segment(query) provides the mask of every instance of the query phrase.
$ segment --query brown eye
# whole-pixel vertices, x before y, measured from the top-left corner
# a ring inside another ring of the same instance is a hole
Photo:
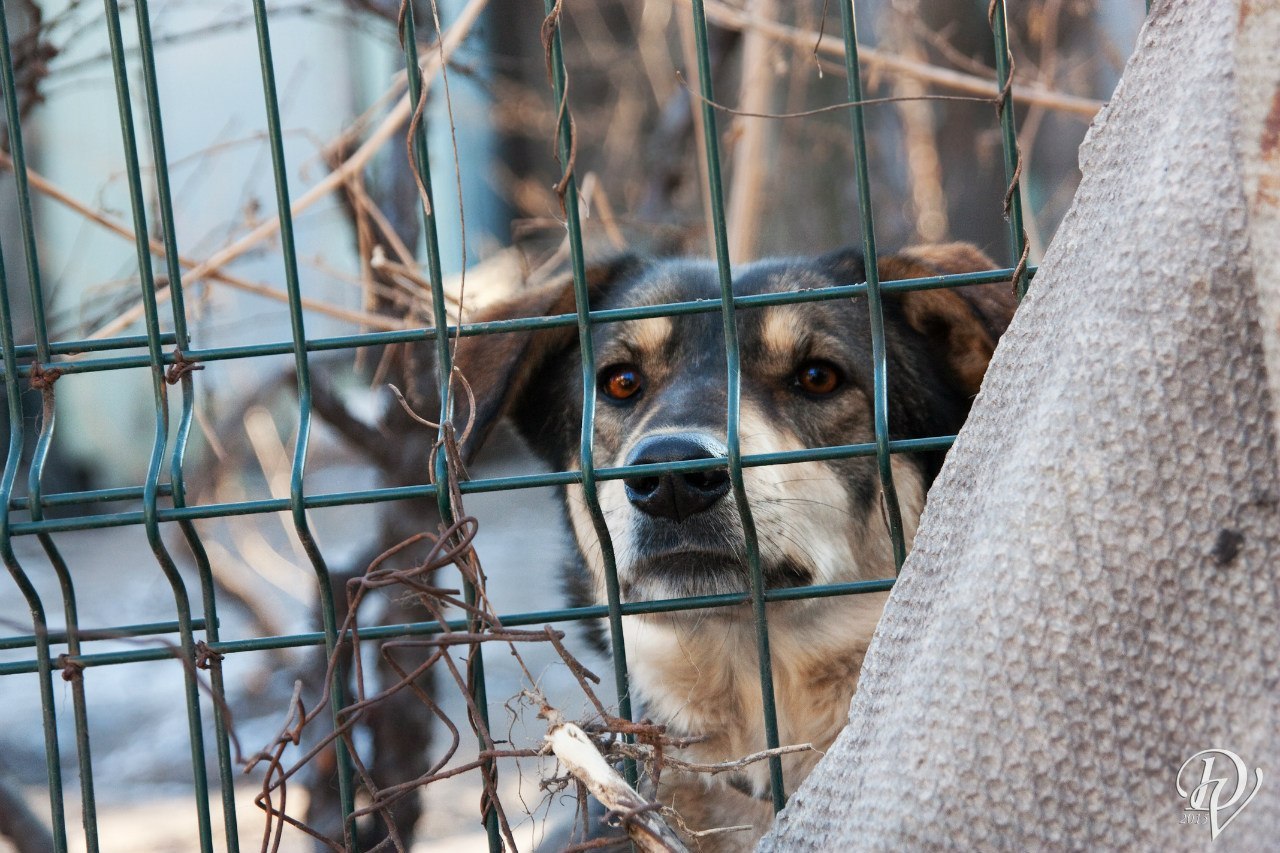
[[[842,385],[842,376],[836,367],[828,362],[815,360],[806,362],[800,366],[795,375],[796,385],[805,393],[816,396],[824,396],[830,394]]]
[[[600,390],[607,396],[616,400],[625,400],[633,397],[640,392],[643,386],[643,381],[640,373],[633,365],[623,364],[609,367],[600,372],[598,382]]]

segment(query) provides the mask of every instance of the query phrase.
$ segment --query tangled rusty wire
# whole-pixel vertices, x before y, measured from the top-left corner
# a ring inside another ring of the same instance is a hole
[[[505,628],[486,595],[486,579],[473,543],[480,523],[473,516],[461,515],[461,496],[456,484],[463,475],[451,427],[447,424],[435,451],[445,453],[451,475],[448,489],[459,518],[436,533],[420,532],[386,550],[371,562],[364,574],[346,583],[347,613],[327,660],[324,696],[308,709],[301,696],[301,681],[295,687],[285,722],[276,738],[244,764],[246,773],[265,764],[262,788],[254,802],[266,813],[262,851],[278,851],[285,825],[292,826],[335,851],[352,849],[352,829],[359,818],[377,817],[386,828],[386,839],[370,849],[407,849],[389,810],[400,798],[417,795],[424,786],[477,770],[483,780],[482,819],[494,816],[508,850],[518,849],[496,789],[495,760],[546,756],[551,749],[499,747],[475,698],[476,652],[483,643],[505,643],[529,686],[516,698],[530,702],[544,719],[559,719],[519,653],[521,643],[549,643],[573,675],[598,716],[588,726],[601,751],[614,760],[624,757],[614,746],[624,747],[628,758],[642,757],[652,779],[661,773],[664,746],[681,746],[686,742],[667,741],[662,726],[623,720],[611,714],[590,686],[601,682],[563,645],[564,633],[546,625],[541,631]],[[353,735],[356,725],[380,703],[407,689],[449,733],[450,743],[426,771],[417,777],[379,787],[360,757]],[[367,799],[347,819],[341,840],[332,839],[286,811],[288,783],[307,765],[335,749],[340,740],[350,757],[354,774]],[[371,695],[366,692],[358,613],[363,599],[374,591],[406,593],[436,622],[437,634],[382,641],[377,649],[381,661],[394,671],[397,681]],[[482,746],[474,759],[450,766],[462,742],[459,728],[420,681],[436,666],[443,666],[466,703],[468,724]],[[348,660],[352,669],[353,701],[336,711],[333,727],[288,765],[283,758],[289,747],[301,747],[305,731],[331,709],[332,686]],[[392,565],[408,549],[426,541],[432,546],[424,559],[406,568]],[[451,565],[458,570],[469,594],[436,583],[437,572]],[[580,805],[586,802],[581,782],[564,777],[544,783],[543,789],[554,792],[578,783]],[[429,652],[417,666],[406,666],[395,653],[406,648]],[[452,630],[446,615],[450,607],[465,616],[466,630]],[[610,820],[621,827],[641,814],[613,815]],[[466,647],[465,667],[449,651]],[[658,807],[646,803],[646,812]],[[635,743],[622,743],[628,735]]]

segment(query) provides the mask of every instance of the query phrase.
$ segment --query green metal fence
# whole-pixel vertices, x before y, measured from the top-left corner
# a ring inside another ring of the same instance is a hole
[[[424,464],[422,485],[329,493],[308,492],[306,474],[313,401],[308,360],[312,353],[395,343],[435,341],[444,423],[451,412],[449,337],[577,326],[582,354],[583,416],[579,470],[460,482],[461,494],[581,483],[606,560],[608,605],[502,615],[505,627],[607,618],[621,716],[631,718],[622,626],[624,615],[751,604],[755,620],[768,747],[779,747],[771,674],[766,601],[885,591],[894,579],[766,591],[742,470],[747,467],[864,456],[876,456],[888,510],[895,560],[900,567],[906,553],[890,464],[890,454],[946,449],[953,436],[898,441],[889,439],[882,296],[889,293],[1014,280],[1021,295],[1030,274],[1018,187],[1020,168],[1010,90],[1010,58],[1003,0],[991,0],[990,15],[998,65],[999,117],[1009,188],[1006,206],[1013,249],[1006,270],[888,282],[878,281],[856,30],[852,3],[841,3],[854,157],[868,281],[795,293],[738,297],[732,293],[706,23],[701,0],[693,1],[709,185],[721,300],[599,312],[589,305],[578,206],[565,209],[577,305],[575,314],[449,326],[446,315],[434,216],[424,217],[435,326],[428,329],[310,338],[305,325],[265,1],[253,0],[292,328],[291,341],[194,350],[189,339],[147,2],[135,1],[149,139],[137,138],[117,0],[105,0],[104,22],[109,36],[145,314],[145,334],[89,341],[51,341],[19,118],[9,34],[0,13],[0,67],[35,335],[34,345],[17,345],[7,280],[0,298],[0,327],[10,430],[6,465],[0,487],[0,549],[9,574],[31,611],[32,633],[0,638],[0,649],[30,649],[30,658],[0,665],[0,676],[37,673],[55,849],[66,850],[74,819],[68,819],[58,729],[66,724],[67,697],[54,687],[62,677],[70,681],[70,720],[75,729],[82,830],[87,850],[99,849],[94,782],[83,672],[90,668],[173,658],[173,648],[144,645],[116,651],[94,651],[95,641],[169,635],[184,662],[184,697],[201,850],[214,849],[210,793],[221,797],[227,849],[238,850],[231,749],[223,704],[201,693],[196,666],[207,667],[211,693],[223,692],[219,657],[288,647],[336,645],[338,634],[326,560],[308,526],[307,509],[429,498],[437,500],[444,520],[453,521],[448,469],[441,454],[433,485]],[[600,468],[593,457],[594,358],[590,330],[594,324],[715,311],[723,317],[728,395],[728,458],[645,466],[644,473],[728,468],[744,531],[750,570],[750,593],[623,604],[620,598],[610,536],[596,497],[597,482],[637,476],[637,469]],[[735,312],[773,304],[853,298],[869,300],[874,354],[874,443],[744,456],[739,437],[739,357]],[[201,365],[292,353],[297,376],[298,427],[289,498],[189,506],[185,459]],[[319,633],[225,639],[220,636],[215,585],[195,520],[287,511],[315,571],[325,624]],[[148,370],[155,399],[154,438],[145,482],[135,487],[45,495],[42,484],[53,433],[56,380],[66,373]],[[56,533],[141,524],[172,593],[174,620],[140,625],[80,625],[73,577],[60,553]],[[163,331],[140,163],[141,145],[148,145],[155,168],[155,191],[172,315],[172,332]],[[43,601],[12,544],[22,536],[37,536],[60,586],[60,602]],[[464,620],[364,627],[365,639],[430,634],[467,627]],[[166,544],[165,529],[178,526],[199,572],[199,589],[188,589]],[[412,10],[401,22],[410,94],[416,101],[421,85]],[[47,508],[140,500],[142,509],[46,519]],[[565,97],[565,76],[559,28],[552,27],[551,64],[557,101]],[[43,395],[43,417],[34,436],[25,428],[22,399],[29,388]],[[419,127],[413,152],[428,195],[431,190],[425,135]],[[339,744],[342,800],[348,815],[355,804],[350,768]],[[568,110],[560,111],[560,160],[570,163],[573,131]],[[787,802],[778,756],[770,764],[774,809]],[[24,495],[16,483],[24,448],[34,446]],[[493,812],[488,813],[490,848],[502,849]],[[480,708],[485,708],[482,661],[475,684]],[[217,791],[210,791],[207,758],[217,763]],[[50,611],[60,606],[64,628],[50,629]],[[202,703],[214,716],[212,732],[202,727]],[[577,198],[573,175],[567,175],[567,198]],[[558,16],[560,4],[545,0],[548,16]],[[335,708],[345,699],[333,684]]]

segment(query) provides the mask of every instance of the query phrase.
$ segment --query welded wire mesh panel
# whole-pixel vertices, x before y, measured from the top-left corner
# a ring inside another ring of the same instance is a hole
[[[1009,281],[1023,295],[1032,273],[1020,188],[1021,171],[1005,3],[993,0],[988,15],[997,69],[991,89],[1007,186],[1003,201],[1011,251],[1002,270],[880,281],[862,66],[853,3],[840,3],[851,149],[860,230],[846,235],[865,256],[866,280],[787,293],[736,295],[721,173],[722,124],[704,2],[692,0],[691,103],[700,115],[710,239],[717,265],[719,299],[602,310],[591,303],[580,177],[574,167],[578,141],[564,51],[563,3],[546,0],[542,37],[555,112],[552,123],[573,303],[541,315],[480,322],[451,322],[442,266],[428,132],[422,117],[427,92],[466,30],[449,31],[421,55],[423,21],[407,3],[396,18],[405,68],[398,133],[419,187],[428,311],[397,328],[326,337],[308,333],[308,297],[292,218],[303,197],[292,191],[266,0],[249,4],[261,68],[260,94],[274,187],[274,214],[263,214],[253,233],[278,239],[289,339],[201,348],[193,343],[187,304],[191,286],[222,269],[218,259],[192,262],[175,206],[151,26],[155,14],[145,0],[126,8],[107,0],[100,21],[108,46],[129,210],[120,224],[136,245],[137,325],[85,340],[58,340],[45,313],[52,301],[33,204],[12,38],[0,13],[0,59],[10,168],[18,205],[17,233],[1,247],[24,265],[29,294],[16,294],[6,279],[0,306],[9,436],[1,493],[0,547],[14,594],[24,600],[31,624],[2,626],[0,689],[28,692],[40,706],[40,729],[23,735],[42,741],[47,785],[46,811],[54,850],[99,849],[99,792],[113,785],[112,771],[96,764],[90,740],[95,683],[135,677],[128,665],[153,662],[178,679],[169,712],[187,719],[185,748],[168,759],[184,767],[184,800],[201,850],[238,849],[245,832],[241,766],[254,763],[278,783],[289,777],[280,755],[307,722],[334,731],[307,757],[330,762],[342,825],[325,831],[341,845],[358,845],[357,818],[387,818],[398,797],[419,796],[413,779],[379,780],[378,796],[351,729],[372,698],[349,695],[347,671],[371,665],[352,652],[353,641],[453,639],[466,653],[460,677],[477,746],[473,771],[485,780],[478,816],[493,851],[514,843],[499,803],[501,778],[518,749],[506,748],[485,682],[495,645],[561,640],[522,627],[604,620],[616,701],[607,711],[623,744],[646,736],[629,688],[623,621],[629,615],[744,606],[752,610],[773,809],[786,804],[771,660],[767,602],[885,592],[895,579],[768,589],[744,469],[868,456],[875,459],[894,563],[901,568],[908,545],[894,482],[893,455],[946,450],[953,435],[895,439],[890,430],[884,299],[895,294]],[[744,454],[741,430],[742,359],[738,315],[772,305],[866,299],[871,324],[873,442]],[[601,466],[595,451],[597,363],[592,328],[626,321],[718,313],[724,337],[725,456],[624,467]],[[455,445],[464,439],[471,387],[452,363],[457,340],[477,347],[517,332],[576,330],[583,406],[574,465],[567,470],[472,478],[459,464]],[[749,586],[745,592],[655,601],[623,601],[612,534],[599,497],[599,484],[635,476],[727,470],[744,540]],[[317,400],[312,364],[323,355],[419,344],[432,354],[422,382],[435,385],[437,410],[416,412],[434,433],[434,447],[419,458],[414,482],[370,488],[317,489],[308,473]],[[462,502],[471,495],[579,485],[604,569],[605,604],[496,614],[467,551],[473,534]],[[203,381],[238,362],[291,358],[292,412],[285,495],[263,498],[192,501],[192,473],[209,471],[188,458]],[[458,586],[439,599],[454,605],[415,620],[356,626],[315,529],[317,511],[427,501],[439,511],[439,579],[394,578],[419,590]],[[316,630],[227,636],[219,628],[220,588],[199,522],[285,514],[287,533],[309,568],[319,622]],[[107,373],[144,376],[153,406],[145,478],[116,488],[53,492],[44,487],[63,382],[91,382]],[[141,530],[155,563],[114,567],[120,573],[153,572],[163,583],[165,617],[142,624],[83,623],[77,565],[63,554],[69,533]],[[225,689],[226,672],[245,656],[304,646],[324,650],[328,680],[296,699],[267,759],[236,733],[237,709]],[[264,843],[272,844],[286,812],[282,788],[269,785],[257,805],[273,817]],[[307,200],[350,179],[368,159],[341,168],[304,195]],[[632,751],[619,762],[627,781],[637,785],[643,770]],[[134,50],[127,47],[122,28],[132,20],[138,29]],[[735,11],[714,3],[720,22]],[[396,683],[416,686],[417,669]]]

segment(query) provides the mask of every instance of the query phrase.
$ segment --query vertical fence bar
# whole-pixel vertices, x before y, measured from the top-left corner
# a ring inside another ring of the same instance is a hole
[[[291,209],[265,0],[253,0],[253,4],[278,210],[299,400],[299,421],[290,479],[290,502],[294,527],[317,577],[327,653],[332,656],[337,646],[337,627],[331,578],[318,544],[311,532],[304,502],[304,477],[312,414],[312,393]],[[344,739],[339,737],[334,743],[336,754],[345,844],[353,850],[357,844],[355,823],[350,817],[355,808],[352,766]],[[330,691],[334,725],[340,725],[339,714],[344,702],[343,667],[337,667]]]
[[[412,129],[414,163],[426,197],[423,212],[435,334],[437,380],[440,394],[439,439],[443,443],[445,426],[451,423],[453,415],[452,374],[453,370],[442,274],[429,155],[426,139],[424,111]],[[405,6],[401,37],[405,55],[408,91],[412,104],[419,104],[423,96],[421,72],[417,50],[415,13],[412,1]],[[467,660],[468,678],[474,702],[485,732],[490,730],[483,650],[481,643],[469,647]],[[433,474],[437,487],[437,503],[443,525],[448,526],[457,520],[450,493],[449,482],[450,472],[442,443],[435,454]],[[498,853],[503,846],[496,805],[485,801],[481,806],[490,851]],[[484,762],[481,770],[496,796],[497,769],[495,761]],[[478,592],[474,584],[464,577],[463,590],[465,603],[474,606],[478,600]],[[482,629],[475,617],[468,615],[469,630],[476,632]],[[479,736],[480,750],[488,750],[490,746],[485,737]]]
[[[35,236],[29,185],[14,82],[11,49],[4,14],[0,11],[0,46],[6,114],[30,296],[36,351],[36,366],[43,369],[51,360],[41,276]],[[92,853],[99,849],[87,710],[82,673],[76,673],[71,682],[72,706],[81,792],[81,810],[87,850]],[[43,520],[42,479],[54,431],[56,410],[53,384],[58,375],[41,371],[39,385],[42,401],[41,423],[28,473],[28,510],[33,521]],[[78,612],[74,587],[67,564],[49,534],[41,533],[37,537],[57,577],[64,605],[68,655],[75,657],[80,651]],[[20,460],[23,430],[20,397],[18,392],[19,420],[15,422],[11,411],[11,438],[18,436],[18,456],[14,457],[12,447],[10,461],[16,465]],[[65,818],[60,815],[56,818],[59,843],[65,844]],[[10,372],[6,379],[12,393],[17,391],[18,375]],[[11,320],[6,306],[7,334],[12,337]],[[3,491],[6,503],[11,493],[12,483]],[[42,643],[46,660],[48,656],[47,637]],[[6,545],[6,560],[10,553]]]
[[[154,278],[151,263],[145,204],[117,0],[104,0],[131,205],[151,369],[152,388],[155,405],[155,433],[143,494],[143,513],[148,542],[173,591],[179,626],[179,638],[184,660],[183,672],[201,851],[212,851],[213,845],[199,693],[194,667],[195,657],[189,597],[183,580],[163,541],[158,519],[159,479],[166,459],[169,427],[168,399]]]
[[[717,128],[708,44],[707,25],[702,0],[693,0],[694,26],[697,50],[708,173],[721,296],[721,305],[726,353],[728,398],[727,427],[728,466],[734,495],[742,525],[749,568],[753,612],[755,620],[760,679],[767,748],[775,749],[780,745],[779,739],[767,621],[767,613],[757,534],[743,479],[739,426],[741,381],[740,358],[724,210]],[[780,757],[776,754],[769,757],[771,796],[775,812],[785,807],[786,798]]]
[[[95,853],[99,848],[87,706],[83,671],[66,670],[71,676],[71,696],[79,772],[82,819],[88,852]],[[42,404],[40,428],[28,474],[28,510],[32,521],[43,521],[42,480],[50,449],[56,417],[55,395],[52,382],[43,381],[40,389]],[[54,571],[63,597],[67,639],[67,656],[74,658],[80,654],[78,611],[74,586],[69,567],[49,533],[38,533],[37,537]],[[49,359],[47,330],[41,317],[35,327],[38,356],[36,364],[47,364]],[[30,279],[33,303],[44,298],[37,279]]]
[[[567,98],[567,84],[559,19],[552,28],[551,63],[555,101],[558,111],[557,143],[560,162],[569,172],[565,186],[564,207],[570,247],[582,369],[583,407],[580,443],[580,461],[583,493],[600,546],[605,575],[612,658],[620,716],[631,721],[633,712],[630,696],[615,549],[599,503],[594,457],[594,422],[596,387],[594,349],[591,335],[589,296],[575,176],[572,172],[571,153],[573,149],[572,124]],[[624,774],[630,784],[635,785],[639,775],[634,759],[624,761]],[[546,15],[560,15],[554,0],[544,0]]]
[[[176,357],[189,348],[190,341],[187,323],[159,96],[148,0],[137,0],[136,14],[146,95],[159,216],[161,221],[175,337]],[[238,853],[239,843],[235,803],[234,779],[227,721],[221,700],[216,701],[213,708],[214,734],[217,751],[226,846],[229,853]],[[179,363],[176,370],[181,390],[181,415],[173,443],[170,470],[173,505],[178,508],[186,505],[183,465],[194,414],[194,386],[192,372]],[[192,521],[182,520],[178,524],[193,556],[200,580],[206,637],[211,643],[220,640],[213,575],[207,555]],[[214,655],[209,658],[210,686],[218,700],[225,698],[221,660]]]
[[[1001,128],[1002,149],[1007,182],[1004,209],[1009,225],[1012,250],[1013,281],[1018,298],[1024,297],[1030,282],[1027,271],[1029,246],[1023,224],[1023,214],[1020,183],[1022,165],[1017,136],[1015,108],[1012,96],[1012,77],[1013,61],[1008,38],[1006,10],[1004,0],[991,0],[989,15],[995,46],[997,81],[999,88],[997,107]]]
[[[32,617],[43,722],[46,768],[50,801],[50,817],[56,853],[65,853],[67,846],[63,795],[47,623],[43,605],[34,587],[21,566],[12,548],[10,505],[24,444],[23,414],[12,321],[8,297],[8,283],[4,271],[3,254],[0,250],[0,334],[6,377],[6,393],[10,423],[7,460],[0,481],[0,555],[28,605]],[[4,27],[3,14],[0,14],[0,40],[7,44],[8,34]],[[6,85],[5,102],[12,103],[11,89]],[[9,68],[7,54],[4,65]]]
[[[882,498],[887,515],[896,569],[900,570],[906,555],[900,508],[893,479],[889,448],[887,370],[882,298],[880,287],[867,159],[866,136],[862,102],[863,96],[859,64],[854,0],[841,3],[841,11],[846,63],[848,99],[856,104],[850,110],[854,147],[855,169],[859,203],[868,304],[872,336],[874,428]]]

